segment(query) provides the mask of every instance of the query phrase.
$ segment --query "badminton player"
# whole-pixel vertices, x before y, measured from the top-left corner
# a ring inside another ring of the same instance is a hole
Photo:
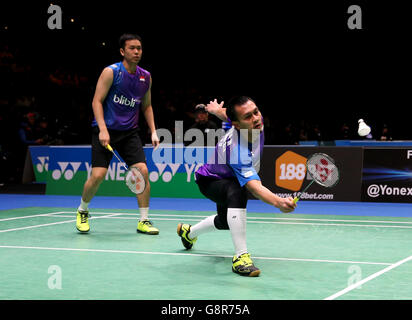
[[[120,52],[124,61],[110,65],[103,70],[98,80],[92,104],[94,119],[92,123],[93,130],[92,139],[92,170],[90,178],[85,182],[80,205],[78,209],[76,227],[81,232],[88,232],[90,228],[88,220],[89,214],[88,206],[106,175],[113,154],[105,148],[109,143],[120,155],[129,167],[135,166],[139,168],[146,181],[145,191],[137,196],[137,200],[140,214],[136,231],[147,234],[158,234],[159,232],[148,219],[149,210],[150,190],[146,160],[141,140],[138,134],[138,122],[140,109],[151,131],[151,139],[154,147],[158,147],[159,141],[156,131],[151,100],[151,88],[152,80],[149,72],[138,66],[142,56],[142,42],[140,36],[133,34],[124,34],[119,38]]]
[[[232,262],[232,271],[241,275],[254,277],[259,275],[260,271],[254,264],[248,251],[246,243],[246,207],[248,199],[248,191],[252,193],[255,197],[278,208],[285,213],[293,211],[296,206],[291,197],[285,198],[279,197],[262,185],[256,169],[263,149],[263,118],[254,101],[248,97],[241,96],[232,98],[225,108],[215,100],[206,106],[207,111],[217,116],[222,120],[231,122],[232,126],[217,144],[215,148],[215,159],[214,164],[209,161],[196,171],[196,182],[202,194],[217,204],[217,214],[209,217],[194,225],[178,223],[177,231],[185,248],[190,250],[201,234],[217,230],[230,230],[235,252]],[[235,156],[240,155],[241,160]]]

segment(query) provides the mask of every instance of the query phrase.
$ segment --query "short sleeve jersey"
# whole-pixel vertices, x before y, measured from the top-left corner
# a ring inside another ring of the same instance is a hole
[[[253,143],[249,143],[240,133],[235,127],[231,127],[221,139],[220,139],[215,148],[214,156],[208,160],[208,163],[202,165],[195,173],[197,179],[201,176],[215,179],[236,178],[242,187],[248,182],[252,180],[260,180],[258,173],[260,165],[260,158],[262,154],[264,143],[264,136],[263,129]]]

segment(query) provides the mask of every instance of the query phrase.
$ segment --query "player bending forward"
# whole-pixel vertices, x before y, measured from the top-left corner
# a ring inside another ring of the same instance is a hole
[[[180,237],[185,248],[190,250],[201,234],[217,230],[230,230],[235,252],[232,262],[232,271],[241,275],[255,277],[259,275],[260,271],[254,264],[247,249],[246,240],[246,207],[248,199],[247,189],[257,198],[280,209],[284,213],[292,212],[296,206],[291,197],[287,198],[280,198],[262,185],[257,170],[264,143],[263,124],[262,116],[254,101],[248,97],[240,96],[231,99],[226,108],[223,108],[223,102],[219,104],[216,100],[210,102],[206,107],[208,112],[215,115],[224,121],[230,121],[233,125],[216,145],[214,163],[210,161],[199,168],[195,174],[197,184],[202,194],[217,204],[217,214],[209,217],[194,225],[179,223],[176,231]]]

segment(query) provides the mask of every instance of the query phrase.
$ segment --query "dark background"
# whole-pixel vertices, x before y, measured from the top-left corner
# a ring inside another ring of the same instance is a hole
[[[407,159],[407,153],[410,148],[401,148],[365,148],[364,151],[362,190],[361,188],[361,201],[378,202],[396,202],[400,203],[404,202],[411,203],[411,195],[408,193],[412,186],[411,172],[412,170],[412,159]],[[368,195],[368,187],[372,185],[379,186],[378,196],[372,197]],[[386,188],[383,194],[381,186],[389,189],[398,187],[398,191],[388,190]],[[403,187],[404,195],[399,194]]]
[[[384,126],[389,128],[392,139],[401,140],[412,139],[408,116],[410,105],[410,36],[411,24],[405,2],[378,3],[374,1],[287,1],[271,2],[249,1],[210,1],[189,3],[177,1],[90,2],[82,1],[34,1],[30,3],[1,3],[1,54],[0,112],[2,147],[19,160],[23,156],[14,150],[19,143],[16,132],[26,113],[33,110],[38,118],[47,117],[51,137],[64,144],[90,144],[91,102],[98,77],[104,67],[121,60],[117,40],[123,32],[139,33],[143,40],[143,57],[139,65],[150,71],[153,79],[152,98],[157,128],[174,128],[174,120],[184,120],[187,128],[194,122],[193,109],[196,104],[205,103],[215,98],[226,101],[235,94],[249,95],[255,100],[265,116],[266,144],[295,144],[304,139],[313,140],[360,139],[356,132],[358,118],[363,118],[371,126],[373,139],[379,139]],[[63,12],[62,30],[49,30],[47,24],[49,3],[59,5]],[[350,30],[347,26],[348,8],[352,3],[362,7],[362,30]],[[147,128],[143,120],[141,136],[149,144]],[[213,115],[211,119],[220,124]]]

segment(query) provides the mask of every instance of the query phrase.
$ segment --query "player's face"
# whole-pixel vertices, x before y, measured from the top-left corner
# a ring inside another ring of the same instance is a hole
[[[236,107],[237,117],[237,121],[233,121],[233,125],[238,129],[247,129],[251,133],[252,129],[263,130],[262,116],[258,108],[254,102],[249,100],[244,104],[240,106]]]
[[[131,63],[136,64],[140,62],[142,55],[142,46],[140,41],[136,39],[132,39],[134,40],[127,40],[125,43],[125,48],[120,48],[120,52],[124,58],[126,60]]]

